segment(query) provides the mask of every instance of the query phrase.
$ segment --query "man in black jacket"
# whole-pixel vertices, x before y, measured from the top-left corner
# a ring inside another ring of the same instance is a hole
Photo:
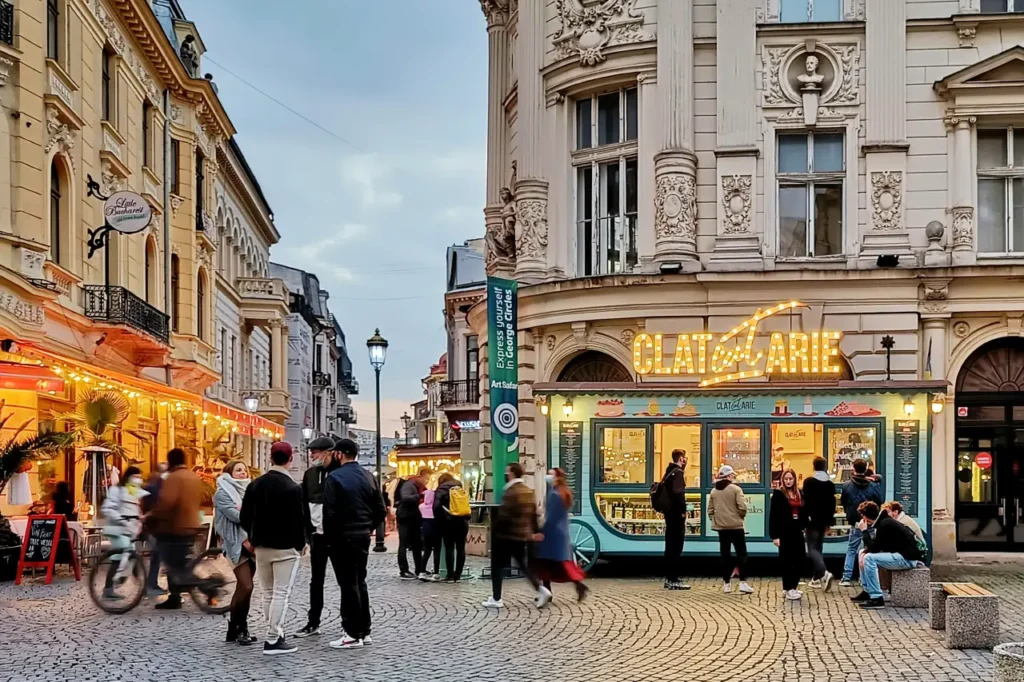
[[[422,468],[417,475],[399,483],[395,490],[395,498],[394,503],[399,536],[398,561],[401,580],[415,580],[425,572],[421,537],[422,515],[419,508],[430,472],[429,468]],[[410,573],[407,555],[410,549],[413,557],[413,571]]]
[[[664,488],[665,494],[671,501],[671,507],[665,515],[665,557],[666,573],[664,588],[671,590],[687,590],[691,587],[680,580],[681,560],[685,539],[686,502],[685,489],[685,469],[688,461],[685,450],[677,449],[672,451],[672,461],[668,465],[661,484]]]
[[[310,455],[315,463],[305,472],[301,485],[303,496],[305,516],[305,530],[310,549],[311,577],[310,584],[310,603],[307,624],[294,635],[301,638],[318,635],[323,605],[323,592],[328,556],[327,544],[323,534],[323,494],[326,481],[330,473],[341,466],[335,455],[335,442],[333,438],[323,436],[310,441],[307,447]]]
[[[807,518],[805,533],[808,555],[812,565],[812,579],[809,584],[812,587],[820,587],[827,592],[831,587],[833,576],[826,568],[823,555],[823,540],[829,529],[834,525],[836,504],[835,495],[835,486],[827,471],[827,461],[822,457],[816,457],[813,461],[814,475],[804,480],[803,487],[804,508]]]
[[[868,501],[862,503],[858,509],[862,520],[858,525],[863,533],[863,540],[866,550],[861,577],[863,591],[850,599],[864,609],[879,609],[884,607],[883,595],[879,581],[878,569],[899,570],[908,570],[920,566],[921,552],[918,546],[915,534],[905,525],[890,517],[887,511],[881,511],[876,503]]]
[[[344,631],[342,637],[330,643],[333,648],[355,648],[370,644],[371,622],[370,606],[366,582],[367,564],[372,531],[384,521],[386,512],[382,493],[375,478],[357,463],[358,446],[353,440],[343,439],[336,446],[342,465],[332,472],[327,480],[324,491],[324,534],[328,544],[331,561],[341,592],[341,612]]]
[[[295,652],[297,647],[286,644],[283,628],[288,602],[306,542],[304,530],[305,515],[301,488],[292,479],[286,467],[292,461],[292,448],[288,442],[275,442],[270,449],[273,466],[249,485],[244,495],[240,514],[241,524],[255,550],[257,572],[262,588],[264,612],[267,618],[268,632],[262,653],[271,655]]]

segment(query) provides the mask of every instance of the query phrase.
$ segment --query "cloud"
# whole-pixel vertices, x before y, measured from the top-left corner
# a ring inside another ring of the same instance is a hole
[[[360,194],[364,208],[383,208],[399,206],[403,201],[403,196],[398,192],[380,187],[380,183],[392,170],[391,166],[383,162],[378,154],[361,154],[345,157],[342,161],[342,179],[347,183],[355,186]]]
[[[465,206],[452,206],[443,210],[440,217],[445,220],[450,220],[454,221],[465,220],[476,217],[482,217],[482,209],[479,207]]]
[[[456,150],[443,155],[435,156],[431,165],[435,171],[453,175],[474,175],[484,172],[486,164],[485,152],[483,148],[468,150]]]

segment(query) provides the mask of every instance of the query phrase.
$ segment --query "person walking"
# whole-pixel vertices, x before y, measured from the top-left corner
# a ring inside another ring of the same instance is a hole
[[[249,485],[244,496],[240,517],[241,525],[255,551],[256,568],[263,594],[263,609],[267,624],[267,634],[263,649],[265,655],[276,655],[295,652],[297,647],[286,642],[283,626],[287,613],[288,601],[306,544],[304,531],[305,517],[301,488],[292,479],[286,467],[292,460],[292,446],[286,442],[275,442],[271,447],[271,460],[273,464],[267,472],[256,479]]]
[[[754,589],[746,582],[745,571],[747,556],[744,522],[748,507],[742,488],[734,482],[736,477],[733,467],[724,464],[719,470],[714,489],[709,496],[708,515],[712,522],[712,529],[718,533],[720,552],[723,569],[723,592],[727,594],[732,592],[731,580],[734,576],[739,579],[739,594],[750,594]],[[731,548],[737,553],[734,562],[731,556]]]
[[[844,486],[841,494],[840,501],[851,529],[850,531],[840,586],[851,586],[862,540],[862,532],[858,527],[861,518],[858,509],[863,502],[870,501],[881,507],[883,500],[883,490],[880,483],[881,477],[868,474],[868,461],[859,457],[853,463],[853,472],[850,479]]]
[[[805,535],[808,555],[811,562],[812,571],[810,587],[820,587],[826,592],[831,589],[833,576],[826,568],[823,553],[823,540],[835,522],[835,485],[826,470],[828,462],[822,457],[816,457],[813,461],[814,475],[804,480],[802,491],[806,520]]]
[[[803,496],[798,486],[795,472],[791,469],[785,469],[780,477],[780,487],[774,490],[770,502],[769,535],[779,550],[779,557],[782,569],[783,589],[786,599],[795,601],[802,598],[802,593],[798,588],[801,571],[806,558],[803,530],[806,522],[806,514],[804,508]]]
[[[417,475],[400,482],[395,491],[395,505],[399,536],[398,559],[401,580],[415,580],[421,577],[425,579],[422,552],[422,516],[420,510],[425,483],[430,474],[430,469],[425,467],[420,469]],[[413,571],[410,571],[407,554],[411,550],[413,561]]]
[[[146,583],[146,597],[157,596],[166,596],[168,592],[159,586],[159,576],[162,562],[159,550],[159,544],[152,527],[152,523],[144,517],[144,529],[150,550],[149,570]],[[141,507],[144,515],[149,515],[158,498],[161,485],[168,474],[167,462],[160,462],[150,476],[144,488],[148,495],[141,499]]]
[[[135,466],[129,466],[117,485],[111,485],[100,509],[104,520],[103,533],[113,550],[127,550],[141,531],[141,520],[140,499],[148,494],[143,489],[141,470]],[[118,601],[124,598],[116,592],[114,582],[115,577],[121,561],[112,559],[108,570],[102,597],[107,600]]]
[[[460,581],[466,558],[466,545],[471,514],[468,492],[463,488],[461,482],[450,473],[446,472],[439,477],[439,484],[434,496],[433,506],[434,516],[443,540],[445,561],[447,569],[446,581],[456,583]]]
[[[226,642],[247,646],[253,644],[257,638],[250,636],[247,622],[254,585],[255,566],[254,551],[241,524],[241,508],[245,492],[250,482],[248,466],[240,460],[231,460],[224,467],[216,482],[216,490],[213,497],[214,514],[213,525],[222,542],[225,555],[231,562],[236,580],[236,587],[232,597]]]
[[[324,491],[324,534],[327,541],[332,565],[341,591],[342,636],[328,644],[333,648],[346,649],[371,645],[371,612],[366,580],[371,534],[384,520],[386,513],[383,496],[376,478],[357,463],[358,445],[352,440],[342,439],[337,447],[342,464],[328,476]]]
[[[423,500],[419,507],[422,519],[421,538],[423,548],[422,563],[422,572],[419,576],[421,580],[437,582],[441,580],[439,568],[442,540],[433,510],[433,504],[436,492],[427,488],[423,494]],[[432,558],[433,568],[432,572],[428,573],[427,568]]]
[[[334,439],[324,436],[312,440],[307,447],[314,464],[306,470],[301,485],[304,504],[306,537],[309,545],[311,573],[309,589],[309,607],[306,625],[294,635],[303,638],[320,634],[319,630],[324,598],[324,585],[329,552],[323,529],[323,496],[327,478],[335,470],[341,466],[335,451],[336,444]]]
[[[668,465],[656,492],[657,499],[656,506],[663,510],[665,521],[665,545],[664,552],[666,572],[663,588],[671,590],[687,590],[691,587],[680,580],[682,557],[685,540],[685,525],[687,509],[685,490],[685,469],[688,463],[686,450],[677,449],[672,451],[672,460]]]
[[[545,477],[548,487],[545,502],[545,520],[540,535],[542,536],[535,549],[534,571],[545,588],[551,592],[551,582],[563,583],[570,582],[576,586],[577,601],[582,601],[590,590],[584,584],[585,575],[573,559],[573,552],[569,534],[569,513],[572,508],[573,495],[566,481],[564,471],[559,468],[553,468]]]
[[[538,530],[537,510],[533,491],[523,481],[523,468],[517,461],[506,466],[505,477],[506,482],[500,506],[492,523],[491,532],[492,536],[491,559],[492,596],[482,605],[488,608],[503,608],[502,587],[505,572],[513,560],[537,592],[535,603],[538,608],[546,606],[551,598],[551,591],[540,584],[526,560],[528,544],[536,538]]]
[[[197,578],[187,570],[188,557],[200,526],[200,509],[205,495],[203,484],[196,474],[186,466],[186,453],[179,448],[174,448],[167,453],[168,474],[160,486],[158,497],[150,514],[156,534],[161,561],[166,565],[168,580],[168,597],[154,607],[158,609],[176,610],[182,607],[181,593],[196,584]]]
[[[850,600],[863,609],[877,609],[884,608],[883,594],[879,580],[879,569],[898,570],[907,570],[919,567],[923,556],[914,533],[909,527],[890,517],[888,511],[880,511],[879,507],[874,501],[864,501],[859,508],[861,519],[858,523],[866,549],[862,574],[862,591]]]

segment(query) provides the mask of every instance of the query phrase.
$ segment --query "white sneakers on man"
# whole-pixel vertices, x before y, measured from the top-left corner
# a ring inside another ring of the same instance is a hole
[[[725,583],[723,586],[723,593],[727,594],[731,594],[732,592],[732,588],[731,583]]]
[[[540,609],[544,608],[552,600],[552,592],[543,586],[538,589],[538,594],[535,601],[537,608]]]
[[[745,581],[741,581],[738,592],[741,594],[752,594],[755,590]]]
[[[792,589],[785,592],[785,596],[786,600],[792,601],[796,601],[802,599],[803,593],[796,589]]]
[[[363,647],[365,641],[351,637],[346,634],[339,639],[330,642],[329,647],[337,649],[346,649]]]
[[[486,608],[490,608],[499,609],[503,608],[503,601],[499,599],[500,600],[495,600],[492,596],[487,599],[482,605]]]

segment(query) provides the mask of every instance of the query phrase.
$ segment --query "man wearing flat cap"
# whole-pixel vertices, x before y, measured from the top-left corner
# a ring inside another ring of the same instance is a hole
[[[307,447],[313,463],[303,476],[301,485],[304,503],[306,536],[310,547],[311,570],[310,593],[308,619],[306,626],[296,633],[296,637],[306,637],[318,635],[323,604],[324,583],[328,558],[328,549],[323,530],[323,494],[327,478],[340,464],[335,455],[336,440],[328,436],[321,436],[309,442]]]

